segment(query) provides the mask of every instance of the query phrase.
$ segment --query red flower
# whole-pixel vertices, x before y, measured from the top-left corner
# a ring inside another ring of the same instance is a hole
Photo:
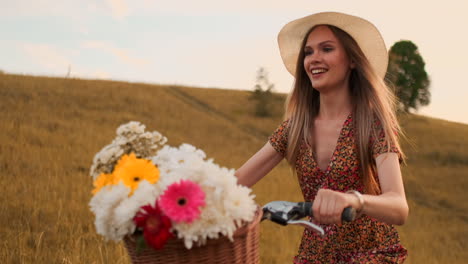
[[[137,227],[143,228],[143,235],[147,244],[156,249],[161,249],[165,244],[167,240],[173,237],[173,234],[169,231],[172,225],[170,219],[162,213],[159,207],[156,202],[154,207],[150,205],[143,206],[133,219]]]

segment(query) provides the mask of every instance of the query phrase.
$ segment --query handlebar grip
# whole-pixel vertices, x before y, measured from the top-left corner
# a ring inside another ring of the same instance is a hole
[[[302,214],[301,218],[307,216],[311,216],[313,215],[312,208],[313,203],[311,202],[299,202],[298,205],[303,215]]]
[[[355,220],[357,215],[356,209],[351,207],[348,207],[343,210],[343,211],[341,219],[346,222],[351,222]],[[313,214],[312,209],[313,203],[311,202],[299,202],[298,204],[306,215],[313,217]]]
[[[342,221],[349,222],[351,222],[355,220],[357,215],[356,209],[352,207],[349,207],[345,208],[342,214]]]

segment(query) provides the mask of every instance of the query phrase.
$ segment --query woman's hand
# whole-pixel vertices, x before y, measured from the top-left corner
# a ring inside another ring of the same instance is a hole
[[[323,224],[338,224],[342,222],[342,214],[345,208],[350,207],[350,206],[354,208],[359,209],[360,204],[358,199],[355,195],[331,190],[327,189],[320,189],[317,194],[315,199],[313,203],[313,217],[315,222]]]

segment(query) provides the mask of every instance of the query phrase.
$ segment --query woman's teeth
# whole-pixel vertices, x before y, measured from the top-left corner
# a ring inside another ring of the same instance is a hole
[[[312,69],[312,74],[316,74],[325,72],[328,70],[324,69],[314,69],[313,71]]]

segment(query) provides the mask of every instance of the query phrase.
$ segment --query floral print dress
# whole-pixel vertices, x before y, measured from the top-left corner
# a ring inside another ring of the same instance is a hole
[[[407,255],[407,251],[400,243],[399,237],[395,227],[378,221],[366,215],[362,215],[354,221],[349,223],[321,225],[325,232],[323,237],[305,228],[298,254],[294,259],[294,263],[298,264],[333,263],[402,263]],[[305,201],[313,201],[319,189],[324,188],[344,192],[351,190],[364,191],[364,187],[359,170],[359,162],[357,156],[357,148],[351,113],[345,121],[342,128],[334,151],[326,171],[322,171],[318,166],[314,158],[312,150],[302,141],[295,165],[299,182]],[[268,139],[276,151],[285,156],[287,147],[289,120],[285,120]],[[374,158],[388,151],[383,131],[378,140],[370,140],[372,151]],[[400,154],[397,148],[392,147],[390,151]]]

